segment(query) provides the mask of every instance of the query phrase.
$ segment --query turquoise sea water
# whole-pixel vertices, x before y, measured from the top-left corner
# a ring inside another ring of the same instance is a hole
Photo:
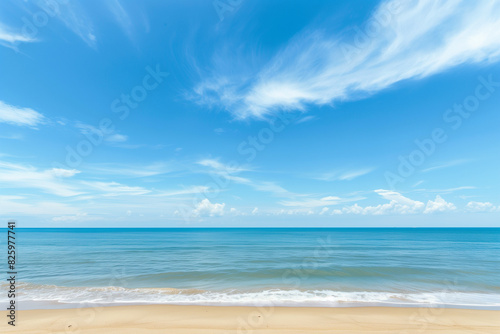
[[[46,305],[157,303],[219,305],[349,306],[366,305],[416,305],[500,308],[500,229],[440,229],[343,228],[333,229],[188,229],[17,229],[19,301],[21,305]],[[1,293],[0,302],[7,302],[6,294]],[[1,283],[0,288],[6,291],[6,283]],[[2,250],[6,241],[2,237]]]

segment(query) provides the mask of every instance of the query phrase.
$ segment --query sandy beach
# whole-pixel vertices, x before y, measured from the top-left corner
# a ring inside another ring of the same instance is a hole
[[[1,312],[3,320],[0,326],[1,333],[23,333],[27,334],[50,333],[134,334],[153,333],[199,334],[218,333],[270,333],[274,334],[305,333],[397,333],[401,334],[426,333],[500,333],[500,311],[455,309],[372,307],[339,308],[250,307],[193,306],[143,305],[141,306],[122,306],[91,308],[48,310],[30,310],[17,312],[16,327],[7,325],[6,311]]]

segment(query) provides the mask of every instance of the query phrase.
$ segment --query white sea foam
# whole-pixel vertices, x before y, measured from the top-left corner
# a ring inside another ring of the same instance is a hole
[[[443,306],[500,308],[500,294],[442,291],[411,293],[395,292],[361,291],[305,290],[290,290],[270,289],[259,291],[240,291],[236,290],[216,291],[206,291],[193,289],[147,288],[95,287],[63,287],[51,285],[40,285],[21,283],[18,287],[18,299],[22,302],[36,302],[74,304],[143,304],[210,305],[267,306],[316,306],[331,307],[396,304],[410,306],[414,305]],[[5,302],[3,294],[0,298],[1,303]]]

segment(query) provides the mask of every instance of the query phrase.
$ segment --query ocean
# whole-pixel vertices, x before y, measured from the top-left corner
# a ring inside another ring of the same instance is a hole
[[[242,228],[86,229],[16,229],[18,306],[22,309],[135,304],[302,306],[325,306],[329,307],[382,305],[481,308],[500,309],[500,228]],[[7,293],[0,293],[0,303],[8,303]],[[0,290],[8,291],[8,283],[2,279]],[[6,252],[2,272],[7,272]],[[2,238],[1,249],[6,249],[6,238]]]

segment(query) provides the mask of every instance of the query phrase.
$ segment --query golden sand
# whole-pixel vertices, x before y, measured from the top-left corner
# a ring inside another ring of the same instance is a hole
[[[7,325],[6,311],[2,312],[2,320],[0,324],[0,333],[23,333],[27,334],[44,333],[134,334],[172,333],[179,334],[230,334],[254,334],[337,333],[349,334],[354,333],[394,333],[403,334],[430,333],[449,334],[474,333],[500,333],[500,311],[432,308],[359,307],[349,308],[244,307],[195,306],[145,305],[141,306],[122,306],[75,309],[37,310],[19,311],[16,316],[16,327]]]

